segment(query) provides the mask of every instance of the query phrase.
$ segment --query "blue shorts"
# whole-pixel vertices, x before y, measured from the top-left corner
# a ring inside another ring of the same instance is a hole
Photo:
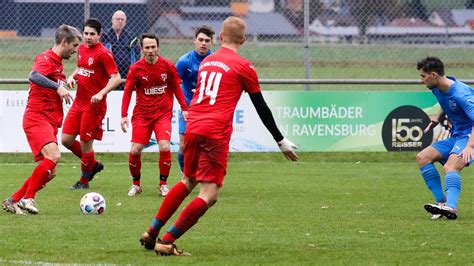
[[[451,137],[449,138],[444,140],[438,141],[431,145],[434,148],[440,152],[443,157],[443,159],[439,162],[444,165],[451,154],[457,154],[457,155],[461,154],[465,147],[467,143],[469,137],[467,136],[457,138],[455,137]]]
[[[186,122],[185,122],[181,111],[179,111],[179,134],[185,134],[186,126]]]

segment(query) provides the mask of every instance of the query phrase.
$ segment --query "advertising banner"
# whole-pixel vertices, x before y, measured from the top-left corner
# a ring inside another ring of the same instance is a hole
[[[272,111],[278,126],[285,136],[299,146],[299,151],[401,151],[420,150],[433,142],[440,134],[440,126],[434,131],[423,134],[422,130],[429,124],[429,115],[435,115],[439,109],[435,97],[429,92],[355,92],[263,92],[266,102]],[[235,112],[233,123],[234,129],[230,145],[230,151],[279,151],[277,145],[261,122],[247,94],[243,94]],[[0,152],[31,152],[22,128],[22,118],[27,101],[28,91],[0,91]],[[106,117],[103,122],[104,135],[103,140],[94,142],[94,149],[98,152],[128,152],[130,148],[131,128],[124,134],[120,128],[122,92],[114,91],[109,94],[107,100],[108,105]],[[179,145],[178,126],[179,105],[175,102],[172,123],[172,151],[177,151]],[[152,152],[159,151],[153,135],[145,150]],[[131,115],[135,100],[133,96],[130,107],[129,113]],[[62,152],[67,150],[60,145]],[[65,106],[65,112],[70,107]]]
[[[438,110],[436,98],[429,92],[355,92],[293,92],[289,94],[283,93],[270,93],[266,96],[280,127],[290,139],[299,145],[304,151],[372,151],[419,150],[422,146],[414,143],[423,140],[430,145],[433,136],[431,131],[424,137],[422,130],[429,124],[429,118],[427,114],[436,114]],[[413,150],[407,142],[412,142]]]

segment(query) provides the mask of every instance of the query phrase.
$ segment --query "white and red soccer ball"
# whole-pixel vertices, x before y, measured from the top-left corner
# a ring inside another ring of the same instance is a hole
[[[81,198],[80,203],[80,207],[81,211],[85,214],[101,214],[105,211],[106,207],[105,198],[100,194],[95,192],[91,192],[86,194]]]

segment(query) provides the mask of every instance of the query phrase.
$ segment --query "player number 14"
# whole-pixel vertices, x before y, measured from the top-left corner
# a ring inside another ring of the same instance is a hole
[[[222,77],[222,73],[216,72],[210,72],[208,77],[208,71],[204,71],[200,73],[200,75],[201,80],[200,81],[199,96],[197,100],[198,105],[203,99],[204,94],[205,92],[205,95],[210,97],[209,105],[214,105],[217,95],[220,83]]]

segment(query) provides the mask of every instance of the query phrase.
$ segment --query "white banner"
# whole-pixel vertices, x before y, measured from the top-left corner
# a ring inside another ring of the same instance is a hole
[[[248,96],[244,94],[237,107],[234,117],[234,132],[231,139],[230,148],[231,151],[274,151],[278,150],[276,143],[261,122]],[[22,120],[27,101],[28,91],[0,91],[0,152],[29,152],[31,151],[22,128]],[[122,94],[124,93],[120,91],[112,91],[107,98],[107,113],[103,121],[103,125],[104,133],[102,141],[94,141],[94,150],[97,152],[127,152],[130,150],[131,128],[124,134],[120,127]],[[179,106],[176,100],[175,101],[173,112],[171,148],[173,152],[177,151],[179,146],[178,125],[178,118]],[[157,152],[158,148],[155,137],[153,135],[150,143],[144,151]],[[129,111],[129,115],[131,116],[135,100],[135,94],[133,94]],[[60,144],[60,148],[62,152],[69,151]],[[270,92],[264,92],[264,96],[272,93]],[[58,138],[59,143],[61,134],[59,131]],[[65,106],[65,112],[69,107]]]

